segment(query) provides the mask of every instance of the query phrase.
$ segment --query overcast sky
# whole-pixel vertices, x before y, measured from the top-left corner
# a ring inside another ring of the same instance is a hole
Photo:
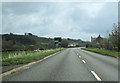
[[[86,40],[90,40],[90,36],[97,37],[99,34],[104,37],[109,32],[113,29],[113,23],[117,23],[118,21],[118,3],[116,2],[60,2],[56,3],[48,2],[20,2],[6,2],[2,4],[2,27],[2,33],[10,33],[10,32],[18,34],[24,34],[25,32],[29,32],[41,37],[53,37],[51,38],[58,36],[65,38],[69,38]]]

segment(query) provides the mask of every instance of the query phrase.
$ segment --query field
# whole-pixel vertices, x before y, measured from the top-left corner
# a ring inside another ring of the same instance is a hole
[[[64,50],[64,48],[59,48],[61,49],[56,49],[46,50],[42,50],[28,51],[21,51],[7,52],[3,52],[2,55],[2,66],[16,65],[20,64],[24,64],[35,61],[42,59],[45,57],[60,51]]]
[[[111,50],[102,49],[101,47],[101,49],[95,48],[82,48],[82,49],[94,52],[102,54],[109,55],[113,56],[118,57],[120,58],[120,52],[115,51]]]

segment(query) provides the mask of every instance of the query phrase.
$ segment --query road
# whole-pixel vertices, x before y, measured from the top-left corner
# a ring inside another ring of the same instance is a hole
[[[113,57],[105,56],[91,52],[83,50],[82,50],[79,48],[68,48],[62,52],[43,61],[29,68],[22,70],[4,78],[3,77],[3,82],[4,80],[9,81],[118,81],[118,59]]]

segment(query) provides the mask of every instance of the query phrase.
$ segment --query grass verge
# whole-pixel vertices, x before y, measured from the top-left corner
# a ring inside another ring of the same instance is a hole
[[[120,52],[109,50],[104,49],[100,48],[102,49],[94,48],[81,48],[84,50],[92,51],[93,52],[105,55],[110,56],[119,57],[120,59]]]
[[[12,58],[3,59],[2,62],[2,66],[6,66],[15,65],[24,64],[28,63],[42,59],[45,57],[60,51],[64,50],[64,48],[60,48],[62,49],[55,49],[45,52],[38,52],[34,53],[34,52],[29,55],[25,56],[18,57]]]

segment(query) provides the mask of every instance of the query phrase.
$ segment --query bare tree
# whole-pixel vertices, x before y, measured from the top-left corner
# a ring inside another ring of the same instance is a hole
[[[68,46],[68,40],[64,39],[63,38],[61,46],[67,48]]]

